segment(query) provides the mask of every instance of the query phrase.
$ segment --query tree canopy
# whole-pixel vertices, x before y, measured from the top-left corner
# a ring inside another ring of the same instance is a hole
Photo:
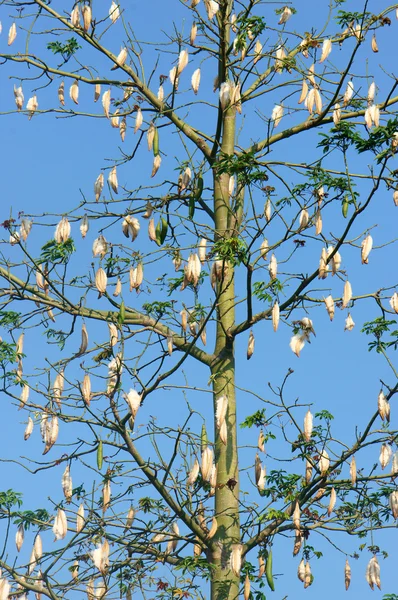
[[[398,511],[398,436],[394,403],[398,387],[396,362],[398,297],[395,264],[398,193],[398,100],[394,58],[398,6],[363,0],[284,4],[258,0],[172,0],[147,4],[0,0],[0,107],[4,147],[0,222],[0,376],[5,430],[0,455],[4,475],[0,495],[2,530],[0,600],[34,594],[38,598],[208,598],[215,600],[285,598],[303,593],[333,597],[345,589],[364,598],[383,587],[386,600],[394,600],[394,553]]]

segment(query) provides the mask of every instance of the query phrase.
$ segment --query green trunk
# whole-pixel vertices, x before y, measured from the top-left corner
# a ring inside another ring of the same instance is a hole
[[[216,411],[217,397],[228,396],[228,409],[226,418],[227,428],[227,439],[225,444],[221,441],[215,417],[215,452],[217,468],[217,485],[215,495],[215,511],[218,527],[214,540],[211,560],[213,567],[211,600],[231,600],[238,597],[239,587],[239,578],[229,569],[229,557],[234,544],[240,544],[239,499],[239,483],[236,412],[234,345],[229,333],[235,321],[234,269],[232,265],[226,262],[224,276],[217,289],[219,296],[217,315],[218,320],[216,337],[215,358],[211,368],[214,397],[214,411]],[[214,201],[216,233],[216,241],[231,237],[229,228],[231,212],[229,193],[229,178],[228,174],[218,175],[215,169],[214,184]],[[224,113],[222,153],[231,155],[234,150],[235,122],[235,109],[231,108]]]

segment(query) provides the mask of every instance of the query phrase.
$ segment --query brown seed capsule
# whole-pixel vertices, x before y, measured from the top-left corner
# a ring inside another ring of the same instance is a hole
[[[27,426],[26,426],[24,434],[24,439],[25,441],[28,440],[33,430],[34,424],[34,423],[31,417],[29,417],[28,420]]]
[[[347,280],[345,283],[344,288],[342,302],[342,308],[346,308],[350,302],[352,298],[352,290],[350,282]]]
[[[249,600],[250,594],[250,589],[251,589],[249,576],[247,573],[246,576],[244,584],[244,600]]]
[[[78,104],[79,92],[79,84],[78,80],[75,80],[70,87],[69,93],[70,97],[75,104]]]
[[[108,182],[111,188],[116,195],[118,192],[118,183],[116,166],[114,166],[111,170],[108,177]]]
[[[94,187],[95,198],[96,202],[98,202],[100,198],[103,189],[104,183],[104,177],[103,173],[100,173],[95,182]]]
[[[300,530],[300,520],[301,512],[299,503],[296,499],[295,505],[294,512],[293,510],[292,518],[293,526],[294,526],[296,530]]]
[[[102,295],[106,293],[107,281],[107,276],[105,271],[101,267],[96,271],[95,278],[95,285],[100,294]]]
[[[379,458],[380,465],[383,470],[387,466],[390,461],[392,457],[392,450],[390,445],[383,443],[381,447]]]
[[[382,420],[386,420],[388,423],[390,419],[390,405],[383,391],[380,391],[379,395],[378,396],[378,412]]]
[[[293,556],[295,556],[299,553],[302,546],[303,538],[303,536],[300,530],[295,530],[295,541],[293,551]]]
[[[336,504],[336,500],[337,498],[335,489],[334,486],[331,490],[330,498],[327,512],[328,516],[331,516],[332,513],[335,505]]]
[[[83,354],[86,352],[88,345],[88,334],[87,329],[85,324],[83,322],[81,332],[81,344],[79,349],[78,354]]]
[[[351,569],[347,558],[346,560],[344,572],[345,582],[345,589],[348,590],[351,580]]]
[[[87,372],[84,376],[81,388],[83,400],[87,406],[90,406],[91,398],[91,381],[90,377],[88,373]]]
[[[305,563],[303,558],[299,564],[297,574],[300,581],[304,582],[305,580]]]
[[[309,587],[311,585],[312,581],[312,577],[310,565],[309,561],[307,561],[305,565],[304,586],[305,589]]]
[[[8,46],[11,46],[15,40],[17,35],[17,30],[15,22],[14,21],[10,27],[8,35]]]
[[[374,33],[371,40],[371,48],[374,53],[377,53],[379,51],[377,42],[375,33]]]
[[[351,483],[353,487],[356,485],[357,477],[357,471],[356,460],[354,456],[353,456],[351,460],[350,467],[350,473]]]
[[[396,520],[398,517],[398,491],[396,490],[391,493],[389,499],[389,503],[392,513],[393,516]]]
[[[311,463],[310,463],[307,458],[306,461],[305,476],[306,484],[309,484],[312,476],[312,472],[313,468]]]
[[[91,6],[89,5],[85,5],[82,7],[83,25],[84,31],[87,33],[89,30],[91,25],[92,17],[92,13]]]
[[[304,438],[306,441],[310,441],[312,435],[313,427],[313,416],[310,410],[308,410],[305,416],[304,421],[304,425],[303,432]]]
[[[254,335],[252,330],[251,330],[249,335],[247,351],[247,360],[249,360],[252,356],[254,352],[255,340]]]
[[[58,98],[61,105],[63,106],[65,105],[64,92],[64,81],[62,81],[59,86],[58,91]]]

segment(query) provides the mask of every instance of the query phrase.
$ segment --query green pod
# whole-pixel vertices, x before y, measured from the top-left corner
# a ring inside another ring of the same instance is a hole
[[[208,438],[206,429],[205,424],[202,425],[201,436],[201,452],[205,451],[204,450],[208,445]]]
[[[194,198],[195,200],[199,200],[201,197],[203,191],[204,183],[201,174],[199,174],[196,181],[196,185],[194,194]]]
[[[347,217],[349,205],[348,199],[349,198],[345,197],[342,204],[342,213],[345,219]]]
[[[275,587],[274,582],[272,571],[272,551],[270,550],[267,557],[266,564],[266,569],[265,573],[267,582],[269,586],[272,591],[275,591]]]
[[[102,440],[99,440],[98,446],[97,449],[97,466],[99,470],[101,470],[103,465],[103,444]]]
[[[123,324],[125,320],[125,304],[123,300],[122,299],[120,306],[120,311],[118,316],[118,320],[119,324]]]
[[[195,197],[191,196],[189,200],[189,213],[188,211],[189,219],[191,220],[193,219],[195,211]]]
[[[156,126],[155,129],[153,143],[153,152],[154,156],[157,156],[159,153],[159,136],[158,129]]]
[[[168,229],[168,225],[167,220],[162,217],[161,218],[156,227],[155,233],[156,237],[156,241],[159,246],[163,244],[165,240],[167,233]]]

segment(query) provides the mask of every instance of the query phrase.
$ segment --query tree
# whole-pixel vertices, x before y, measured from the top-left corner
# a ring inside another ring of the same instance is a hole
[[[22,498],[20,478],[0,495],[3,534],[1,598],[30,592],[54,599],[87,593],[88,598],[145,597],[208,597],[208,581],[212,599],[265,598],[266,589],[286,591],[296,570],[302,585],[320,590],[318,558],[327,551],[328,571],[341,580],[331,588],[349,587],[355,557],[371,588],[380,587],[380,567],[391,539],[382,531],[394,528],[398,512],[396,430],[390,420],[390,401],[398,390],[394,353],[397,342],[392,218],[398,195],[395,153],[398,145],[397,84],[389,48],[396,30],[394,5],[374,12],[370,2],[356,2],[351,13],[343,0],[320,4],[316,16],[306,3],[283,6],[257,0],[170,2],[161,7],[111,4],[2,0],[3,28],[2,53],[3,123],[12,121],[26,137],[33,127],[36,142],[21,159],[21,140],[14,144],[19,168],[29,174],[32,160],[39,160],[42,190],[27,176],[30,195],[24,199],[17,191],[11,216],[3,213],[4,242],[0,260],[1,294],[1,382],[9,423],[25,419],[25,437],[30,448],[21,459],[19,439],[9,458],[30,483]],[[272,555],[291,547],[297,563],[272,565]],[[54,141],[51,151],[40,145],[40,134]],[[13,80],[16,109],[11,108],[12,90],[7,74]],[[366,597],[364,575],[357,589]],[[94,166],[101,155],[109,162]]]

